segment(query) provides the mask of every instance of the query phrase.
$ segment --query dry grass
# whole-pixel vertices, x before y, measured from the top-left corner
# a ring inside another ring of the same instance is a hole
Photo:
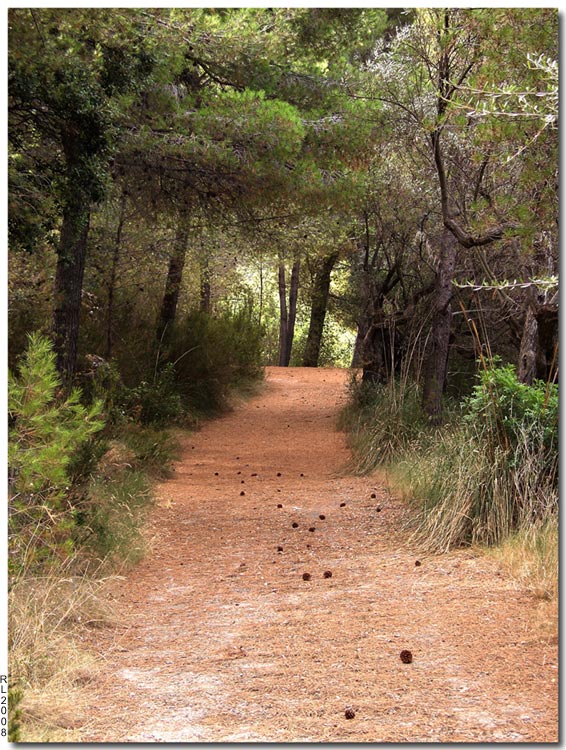
[[[558,521],[555,517],[546,523],[522,529],[516,534],[510,537],[498,547],[490,550],[490,554],[500,563],[510,577],[517,581],[518,586],[531,592],[539,601],[532,618],[532,632],[538,636],[555,639],[558,631],[559,601],[559,544]]]
[[[556,517],[545,524],[525,528],[506,540],[493,554],[498,560],[520,584],[538,598],[545,601],[558,602],[558,560],[559,556],[558,533],[558,523]]]
[[[54,573],[42,576],[21,575],[13,584],[8,595],[9,619],[9,665],[12,682],[22,689],[20,742],[71,742],[78,739],[78,729],[83,721],[82,710],[89,692],[88,685],[96,678],[97,666],[95,657],[82,645],[87,632],[94,628],[107,627],[114,623],[115,617],[103,595],[103,590],[108,580],[74,576],[65,577]]]

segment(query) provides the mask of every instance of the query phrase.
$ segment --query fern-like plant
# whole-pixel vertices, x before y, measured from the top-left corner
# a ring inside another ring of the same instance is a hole
[[[68,471],[72,459],[78,449],[96,432],[104,426],[101,402],[94,402],[89,408],[81,404],[81,390],[75,389],[67,396],[63,395],[55,364],[55,357],[50,340],[38,334],[30,334],[28,346],[17,374],[9,372],[8,410],[9,414],[8,459],[10,499],[9,530],[12,556],[11,564],[20,567],[19,553],[23,554],[28,562],[46,557],[47,551],[67,554],[72,550],[71,533],[74,522],[69,502],[65,502],[70,481]]]

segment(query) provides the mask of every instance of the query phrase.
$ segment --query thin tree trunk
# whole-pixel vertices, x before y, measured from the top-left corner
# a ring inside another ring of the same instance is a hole
[[[357,323],[357,333],[352,360],[351,366],[357,368],[363,366],[364,360],[364,350],[365,340],[371,324],[370,314],[369,311],[371,294],[370,281],[370,234],[368,213],[364,213],[363,218],[357,231],[363,230],[360,234],[357,244],[359,266],[357,270],[359,274],[359,297],[360,301],[359,310],[359,315]]]
[[[315,276],[309,328],[303,359],[303,367],[317,367],[319,359],[330,288],[331,274],[339,256],[339,252],[335,252],[323,259],[322,263]]]
[[[362,366],[362,360],[363,344],[364,340],[367,330],[363,330],[362,325],[358,322],[358,327],[351,363],[351,368],[358,368]]]
[[[76,369],[82,292],[90,218],[90,210],[86,202],[78,198],[68,202],[64,209],[58,252],[54,289],[55,306],[52,326],[57,369],[65,387],[69,389]]]
[[[452,309],[451,304],[453,293],[453,284],[457,251],[457,242],[451,231],[445,228],[442,234],[440,260],[435,280],[434,307],[431,335],[431,349],[425,370],[425,379],[423,389],[423,408],[433,423],[440,423],[442,416],[442,397],[446,382],[452,318]]]
[[[299,284],[300,261],[296,259],[292,268],[290,285],[289,300],[289,314],[287,324],[286,348],[285,361],[285,366],[289,366],[294,335]]]
[[[164,294],[161,307],[157,329],[157,340],[161,342],[167,330],[171,328],[174,323],[175,319],[187,249],[189,232],[186,220],[182,219],[179,224],[177,236],[175,241],[172,255],[170,259]]]
[[[263,279],[263,262],[260,258],[259,275],[259,280],[260,284],[259,293],[258,319],[259,326],[263,325],[262,324],[263,312],[263,288],[264,284]]]
[[[287,337],[288,325],[288,317],[286,293],[285,267],[283,263],[280,263],[278,271],[278,285],[280,309],[280,324],[279,347],[279,366],[286,366]]]
[[[106,359],[111,359],[113,350],[113,327],[114,305],[115,288],[119,258],[120,255],[122,234],[125,221],[125,211],[127,199],[124,191],[121,198],[120,213],[115,238],[111,266],[111,272],[108,287],[107,315],[106,334],[106,349],[105,353]]]
[[[284,263],[280,263],[278,271],[278,284],[280,308],[279,364],[279,366],[285,367],[289,366],[294,333],[296,314],[299,283],[300,260],[295,260],[292,268],[289,293],[289,304],[287,304],[285,269]]]
[[[538,325],[533,305],[529,304],[526,315],[520,347],[518,367],[518,381],[531,386],[537,373],[537,353],[539,344],[538,339]]]

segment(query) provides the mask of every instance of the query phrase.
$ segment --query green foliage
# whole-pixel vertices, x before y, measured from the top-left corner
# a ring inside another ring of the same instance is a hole
[[[445,551],[452,547],[473,544],[499,544],[515,532],[552,521],[558,509],[558,396],[556,386],[540,382],[527,386],[518,382],[512,366],[502,366],[483,371],[478,384],[459,410],[453,409],[449,419],[441,429],[431,427],[421,411],[418,388],[411,384],[401,387],[392,385],[368,386],[352,385],[352,400],[343,417],[342,424],[348,429],[354,452],[354,469],[365,473],[385,464],[393,484],[409,499],[413,512],[409,521],[420,544],[434,551]]]
[[[180,418],[184,412],[181,396],[175,380],[175,369],[172,363],[166,363],[162,370],[156,373],[153,382],[142,381],[139,385],[129,391],[127,398],[127,409],[129,413],[136,416],[142,424],[164,425],[172,423]]]
[[[118,434],[119,438],[133,455],[129,462],[130,467],[144,472],[151,478],[166,478],[170,476],[171,462],[178,457],[178,448],[177,443],[173,436],[167,431],[154,426],[142,426],[135,424],[129,424],[121,429]]]
[[[10,130],[12,193],[15,228],[31,219],[24,208],[29,195],[49,216],[52,199],[61,206],[80,198],[87,203],[103,198],[108,179],[108,161],[115,142],[117,125],[123,113],[121,97],[129,91],[134,91],[151,73],[153,66],[152,53],[144,47],[144,34],[136,11],[120,16],[121,33],[117,33],[117,16],[104,10],[90,9],[12,9],[9,15],[10,43],[9,58]],[[26,233],[20,226],[18,235]]]
[[[488,368],[481,372],[479,384],[475,386],[473,393],[466,402],[468,413],[465,419],[482,431],[488,443],[513,452],[526,437],[533,446],[538,446],[547,454],[550,466],[558,463],[558,385],[535,380],[531,386],[519,382],[513,365]]]
[[[177,458],[177,443],[170,433],[152,426],[144,426],[133,423],[125,423],[116,428],[104,454],[99,457],[96,468],[82,490],[81,497],[75,504],[73,513],[75,521],[74,537],[78,548],[88,555],[92,555],[114,566],[133,563],[142,558],[145,551],[145,544],[141,528],[147,511],[152,501],[151,480],[168,478],[171,474],[171,462]]]
[[[351,362],[355,339],[355,332],[341,324],[332,314],[327,312],[325,320],[318,363],[318,367],[339,367],[348,368]],[[299,331],[297,345],[294,349],[291,364],[301,365],[308,332],[308,328],[305,324]]]
[[[88,408],[80,403],[80,391],[74,389],[68,397],[58,397],[60,382],[55,370],[55,357],[48,339],[33,333],[29,338],[29,345],[20,365],[18,374],[9,373],[8,407],[9,411],[8,462],[10,489],[10,501],[9,528],[12,569],[35,562],[40,562],[70,554],[73,548],[71,535],[73,523],[68,496],[73,461],[82,447],[103,427],[100,402],[95,402]]]
[[[126,468],[117,475],[109,479],[102,477],[95,477],[88,486],[87,496],[82,502],[76,514],[77,521],[76,536],[79,543],[97,557],[116,566],[138,562],[144,556],[145,544],[140,529],[146,510],[151,500],[150,488],[146,474],[139,470]]]
[[[57,393],[61,386],[55,365],[55,357],[49,340],[39,335],[30,334],[28,347],[17,374],[9,373],[9,394],[8,405],[10,426],[9,431],[8,457],[11,485],[16,493],[49,492],[56,496],[69,481],[68,468],[75,451],[95,433],[103,427],[101,402],[96,401],[88,408],[80,404],[81,392],[76,388],[64,400],[58,399]]]
[[[251,309],[243,308],[235,312],[226,312],[216,317],[197,311],[189,313],[185,319],[177,325],[172,337],[167,357],[174,368],[177,387],[182,395],[185,408],[190,412],[204,413],[217,412],[226,408],[230,392],[247,386],[261,377],[262,328],[254,320]]]

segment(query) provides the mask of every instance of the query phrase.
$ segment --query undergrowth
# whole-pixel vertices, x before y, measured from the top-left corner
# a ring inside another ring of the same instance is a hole
[[[125,566],[136,563],[146,550],[141,526],[152,501],[151,481],[167,476],[176,453],[176,443],[167,431],[124,418],[108,420],[109,406],[96,398],[85,407],[79,389],[65,395],[55,369],[55,358],[49,341],[32,335],[18,371],[9,375],[9,583],[8,606],[9,657],[9,739],[24,742],[71,741],[78,739],[78,705],[97,666],[81,644],[86,630],[106,625],[113,619],[104,596],[104,582]]]

